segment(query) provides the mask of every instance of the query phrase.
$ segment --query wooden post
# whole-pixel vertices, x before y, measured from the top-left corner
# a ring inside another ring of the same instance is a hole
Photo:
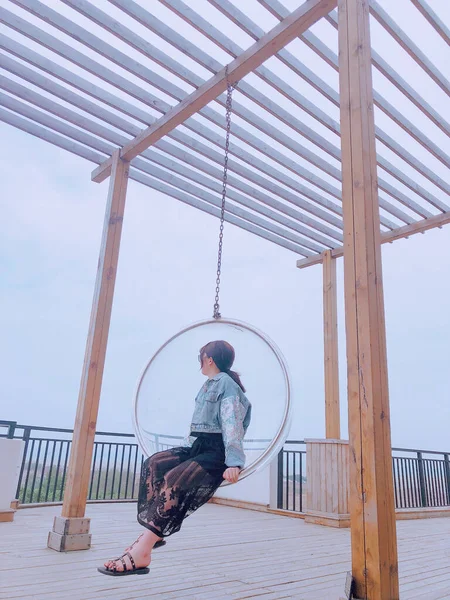
[[[61,518],[56,516],[53,529],[49,535],[48,546],[59,551],[86,549],[90,547],[89,520],[84,518],[91,466],[94,441],[103,373],[117,268],[128,177],[129,163],[122,160],[118,149],[112,156],[112,169],[109,188],[95,289],[83,368],[66,485]]]
[[[380,229],[374,123],[368,0],[339,0],[339,49],[344,226],[344,262],[348,380],[350,492],[349,501],[352,547],[352,573],[356,584],[355,597],[372,600],[395,600],[399,598],[397,548],[393,484],[384,307],[381,262]]]
[[[340,413],[339,390],[338,351],[337,303],[336,274],[336,259],[332,258],[331,251],[328,250],[323,253],[323,304],[324,326],[324,360],[325,382],[325,410],[326,438],[331,439],[340,439]]]

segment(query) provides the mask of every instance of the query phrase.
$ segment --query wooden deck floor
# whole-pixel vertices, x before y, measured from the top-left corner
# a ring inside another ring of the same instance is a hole
[[[171,600],[280,600],[284,599],[337,600],[343,591],[345,575],[350,563],[350,531],[305,524],[304,520],[216,505],[206,505],[186,521],[181,532],[169,539],[166,547],[154,551],[150,576],[118,578],[101,576],[95,568],[107,558],[113,557],[138,535],[140,529],[134,518],[135,504],[106,504],[89,506],[88,516],[92,517],[93,548],[89,551],[60,554],[46,548],[46,538],[54,515],[60,514],[60,507],[24,509],[17,512],[14,523],[0,523],[0,599],[5,600],[64,600],[132,600],[157,598]],[[401,593],[401,600],[450,600],[450,518],[398,522]]]

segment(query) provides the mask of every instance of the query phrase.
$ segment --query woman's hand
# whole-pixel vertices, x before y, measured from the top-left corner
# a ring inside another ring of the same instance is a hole
[[[238,481],[239,475],[241,469],[238,467],[228,467],[223,474],[223,478],[227,481],[231,483],[235,483]]]

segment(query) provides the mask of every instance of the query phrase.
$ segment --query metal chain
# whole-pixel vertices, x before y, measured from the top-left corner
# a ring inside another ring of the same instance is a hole
[[[227,81],[226,117],[226,118],[226,129],[225,146],[222,195],[222,200],[220,222],[219,239],[218,254],[215,299],[213,315],[213,319],[220,319],[221,315],[219,311],[219,299],[221,275],[223,241],[225,206],[227,190],[228,159],[229,151],[229,142],[231,126],[232,94],[233,86]],[[225,75],[228,75],[227,70]]]

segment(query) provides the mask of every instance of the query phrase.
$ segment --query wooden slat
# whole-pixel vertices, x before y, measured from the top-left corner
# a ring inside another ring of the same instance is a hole
[[[94,163],[101,164],[105,156],[79,143],[23,118],[12,112],[0,109],[0,120],[27,133],[31,134],[45,141]],[[150,188],[158,191],[217,218],[220,218],[220,209],[208,203],[183,192],[176,188],[168,185],[131,167],[129,177],[134,180]],[[285,239],[239,217],[228,212],[224,215],[226,221],[265,240],[303,256],[309,254],[299,246]]]
[[[422,68],[437,85],[448,95],[450,95],[450,83],[446,78],[417,46],[403,31],[380,5],[376,0],[371,0],[370,5],[370,9],[371,13],[377,20],[396,40],[399,44]]]
[[[429,230],[436,228],[441,228],[450,222],[450,211],[427,219],[422,220],[406,226],[398,228],[394,231],[381,234],[380,240],[381,244],[387,243],[391,243],[396,240],[409,237],[418,233],[424,233]],[[297,268],[301,269],[321,263],[323,259],[322,255],[318,255],[304,260],[300,258],[297,262]],[[342,246],[332,250],[332,257],[337,258],[343,256],[344,252],[344,248]]]
[[[129,164],[121,159],[117,150],[113,155],[111,179],[109,188],[95,289],[78,402],[62,513],[64,517],[84,517],[90,475],[92,456],[106,351],[117,269],[128,178]]]
[[[368,0],[339,0],[339,48],[342,156],[343,166],[344,250],[344,268],[348,377],[350,488],[349,506],[351,521],[352,555],[352,573],[356,583],[355,596],[375,600],[397,600],[399,596],[397,552],[393,487],[384,309],[381,262],[380,231],[371,67],[371,54]]]
[[[232,82],[238,81],[257,67],[335,7],[337,0],[309,0],[246,51],[215,76],[177,105],[155,124],[143,132],[121,150],[121,156],[127,160],[131,160],[159,139],[172,130],[214,99],[227,88],[227,79]],[[107,161],[93,172],[92,179],[97,182],[103,181],[111,173],[111,162]]]
[[[129,545],[141,532],[136,520],[136,504],[87,505],[87,515],[90,519],[94,543],[90,551],[66,554],[49,552],[45,547],[46,530],[59,509],[40,507],[18,510],[14,524],[1,524],[4,549],[0,564],[1,598],[11,600],[81,600],[107,598],[111,600],[149,600],[170,599],[238,600],[244,598],[263,600],[299,599],[318,600],[335,600],[343,595],[345,576],[350,564],[349,531],[306,524],[300,519],[210,504],[203,507],[186,520],[180,533],[171,537],[165,547],[153,552],[150,574],[144,578],[126,577],[119,580],[97,574],[97,567]],[[421,595],[428,600],[444,599],[450,586],[448,559],[450,548],[450,518],[402,521],[397,524],[399,541],[400,592],[402,600],[411,600]]]
[[[432,9],[429,5],[425,0],[411,0],[416,7],[434,28],[448,45],[450,46],[450,30]]]
[[[446,164],[450,166],[450,157],[422,133],[412,122],[408,120],[379,94],[374,93],[375,102],[383,110],[410,135],[414,137],[427,149]],[[438,198],[399,169],[388,160],[384,159],[381,155],[377,155],[378,164],[392,176],[430,203],[444,212],[450,208]],[[450,191],[450,187],[447,182],[436,176],[436,174],[418,161],[411,153],[407,152],[380,128],[376,126],[375,131],[377,138],[390,149],[415,168],[419,167],[420,172],[445,191]],[[285,49],[277,55],[286,65],[316,88],[320,92],[331,97],[334,104],[339,105],[339,98],[337,92],[327,92],[328,88],[325,83],[315,76],[312,80],[310,71],[295,57]],[[260,27],[252,21],[234,4],[227,0],[211,0],[215,6],[256,40],[261,32]],[[393,186],[380,175],[379,180],[380,189],[385,191],[423,217],[433,216],[427,209],[422,207]],[[288,9],[279,3],[269,0],[265,3],[272,7],[272,11],[279,18],[288,14]],[[327,50],[330,63],[338,71],[338,58],[332,51]],[[334,23],[333,12],[325,17]],[[164,0],[171,4],[174,0]],[[308,36],[314,37],[309,31]]]
[[[401,92],[412,102],[439,128],[448,135],[450,135],[450,125],[443,115],[438,113],[398,72],[373,49],[372,50],[372,61],[374,66]],[[417,135],[418,129],[398,111],[380,94],[374,91],[374,98],[375,104],[389,116],[408,133],[411,133],[416,140],[424,145],[438,158],[441,156],[445,157],[445,153],[442,155],[442,150],[421,132]],[[337,57],[331,50],[327,49],[327,54],[322,57],[333,67],[337,68]],[[334,10],[326,18],[329,22],[337,28],[337,14]],[[318,51],[316,39],[312,47]],[[448,162],[448,156],[445,160]]]
[[[267,163],[232,142],[230,146],[230,154],[235,155],[256,169],[260,170],[264,175],[244,166],[239,162],[229,159],[230,170],[296,206],[321,219],[317,221],[306,215],[302,217],[303,222],[320,231],[337,239],[342,239],[342,233],[336,233],[333,237],[331,229],[321,223],[322,219],[341,229],[342,221],[314,204],[318,203],[338,215],[342,212],[340,206],[326,199],[287,175],[273,168]],[[84,80],[75,74],[26,48],[15,41],[3,36],[0,40],[0,46],[15,54],[21,59],[49,73],[83,92],[144,123],[153,123],[155,119],[137,107]],[[66,86],[62,86],[4,55],[0,55],[0,66],[41,88],[52,93],[94,115],[131,135],[135,136],[140,129],[131,123],[74,93]],[[189,119],[184,125],[220,148],[220,153],[195,138],[177,129],[168,136],[178,141],[183,145],[199,153],[218,164],[223,165],[223,137],[193,119]],[[165,139],[155,144],[170,154],[182,152],[179,147],[171,144]],[[408,222],[408,216],[394,209],[393,213],[404,222]],[[275,183],[271,178],[281,182],[296,192],[295,194]],[[306,202],[298,193],[310,198],[315,203]],[[340,198],[340,190],[335,187],[334,195]],[[230,174],[229,185],[235,184],[234,177]],[[252,195],[259,194],[256,187]],[[292,161],[293,168],[300,168]],[[202,170],[208,165],[205,161]],[[243,185],[240,179],[239,187]],[[387,205],[388,210],[393,208]]]
[[[324,358],[325,416],[326,438],[336,439],[340,439],[340,411],[339,388],[338,347],[337,299],[336,268],[336,261],[332,256],[330,251],[326,251],[322,254],[323,258],[323,312],[324,334]]]

